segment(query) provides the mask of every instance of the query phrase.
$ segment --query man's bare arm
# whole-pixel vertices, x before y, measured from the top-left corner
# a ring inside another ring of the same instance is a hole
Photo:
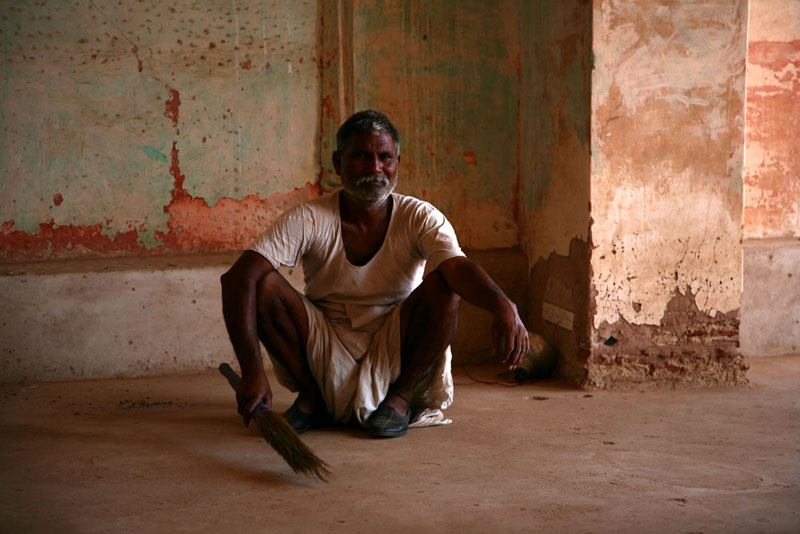
[[[242,381],[237,392],[237,401],[240,415],[244,418],[245,424],[249,423],[250,415],[262,398],[268,406],[272,406],[272,392],[265,372],[258,338],[257,315],[257,285],[262,278],[274,270],[270,262],[254,251],[245,251],[231,268],[221,276],[223,310],[223,314],[227,330],[242,371]]]
[[[492,336],[496,355],[512,369],[518,365],[527,352],[529,342],[526,328],[520,318],[516,306],[478,264],[464,257],[455,257],[442,262],[437,268],[453,291],[465,300],[488,311],[493,314]]]

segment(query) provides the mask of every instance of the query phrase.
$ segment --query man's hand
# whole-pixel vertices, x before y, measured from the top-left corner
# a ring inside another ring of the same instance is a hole
[[[509,301],[510,306],[505,307],[499,312],[495,314],[492,326],[492,338],[495,354],[511,370],[515,369],[527,353],[529,348],[529,342],[527,330],[519,317],[516,306]]]
[[[268,407],[272,408],[272,394],[269,382],[263,369],[259,369],[248,373],[243,373],[242,380],[236,393],[236,397],[238,406],[238,413],[242,415],[245,426],[249,426],[249,421],[256,406],[263,400]]]
[[[529,345],[527,330],[520,318],[516,306],[503,292],[480,266],[465,257],[455,257],[442,262],[438,268],[452,290],[469,302],[493,313],[492,337],[495,355],[512,370],[520,363],[528,351]]]

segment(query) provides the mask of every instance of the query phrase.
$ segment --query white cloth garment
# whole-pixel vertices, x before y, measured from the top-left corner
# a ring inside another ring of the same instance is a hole
[[[305,285],[304,305],[309,319],[308,359],[329,411],[337,422],[345,422],[353,418],[362,425],[384,398],[390,385],[400,373],[400,305],[421,282],[426,261],[432,271],[444,260],[463,255],[452,227],[443,214],[430,204],[415,198],[392,193],[393,208],[386,237],[380,249],[366,265],[356,266],[347,261],[341,236],[338,192],[309,201],[288,211],[276,220],[251,248],[270,261],[274,268],[303,266]],[[450,347],[418,388],[412,401],[412,427],[447,423],[441,411],[453,402]],[[279,382],[295,392],[296,387],[280,364],[272,359]]]

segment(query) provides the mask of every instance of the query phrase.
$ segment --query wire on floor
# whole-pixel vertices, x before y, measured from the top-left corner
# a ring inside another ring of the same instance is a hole
[[[454,382],[454,386],[465,386],[479,384],[497,385],[507,387],[517,387],[521,382],[514,379],[507,378],[498,380],[487,380],[474,377],[468,370],[466,365],[461,365],[459,366],[471,381],[472,382]],[[502,377],[511,373],[502,373],[496,376]]]

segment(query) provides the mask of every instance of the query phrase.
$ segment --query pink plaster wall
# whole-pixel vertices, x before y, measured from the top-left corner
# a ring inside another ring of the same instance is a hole
[[[747,121],[746,132],[744,233],[746,238],[800,237],[800,116],[800,2],[793,0],[752,0],[750,4],[750,20],[747,65]]]

